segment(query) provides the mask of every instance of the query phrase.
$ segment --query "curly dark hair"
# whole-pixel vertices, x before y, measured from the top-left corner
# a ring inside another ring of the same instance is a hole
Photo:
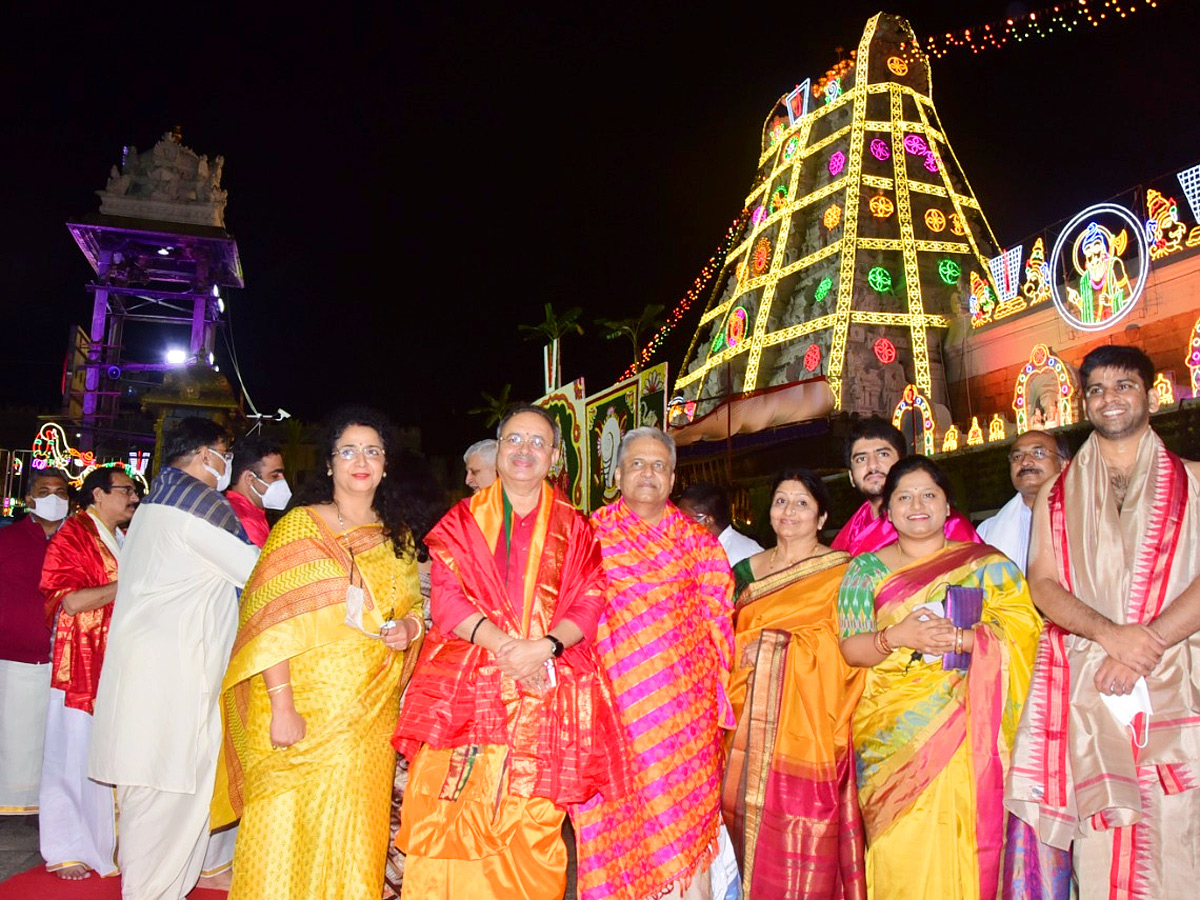
[[[384,536],[392,541],[395,554],[398,558],[413,557],[416,553],[413,523],[418,522],[422,513],[397,480],[384,477],[375,493],[372,505],[382,524]],[[389,419],[380,411],[364,406],[347,406],[335,410],[326,420],[324,459],[331,464],[339,439],[350,426],[361,426],[374,429],[380,436],[385,454],[384,461],[384,475],[388,470],[389,455],[399,456],[401,452],[395,430]],[[329,469],[323,472],[318,469],[314,477],[308,480],[299,492],[295,505],[310,505],[333,502],[333,481]]]

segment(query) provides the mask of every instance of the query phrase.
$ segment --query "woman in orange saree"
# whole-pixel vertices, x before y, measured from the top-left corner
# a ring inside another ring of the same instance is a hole
[[[1020,711],[1026,695],[1041,623],[1018,566],[987,545],[946,541],[942,527],[949,510],[946,478],[934,464],[920,456],[903,459],[889,471],[882,499],[899,536],[897,542],[853,559],[838,596],[838,616],[843,656],[865,672],[865,686],[853,720],[854,749],[867,842],[867,883],[871,900],[943,900],[990,900],[1000,895],[1005,829],[1003,785]]]
[[[781,472],[772,490],[770,517],[778,544],[740,563],[734,570],[742,587],[735,603],[735,661],[729,692],[739,724],[729,740],[729,758],[723,792],[723,812],[741,867],[746,900],[796,898],[815,900],[863,900],[866,896],[863,831],[855,784],[850,722],[862,685],[862,674],[845,663],[838,649],[836,594],[851,557],[820,544],[816,535],[825,519],[829,499],[822,480],[806,469]]]

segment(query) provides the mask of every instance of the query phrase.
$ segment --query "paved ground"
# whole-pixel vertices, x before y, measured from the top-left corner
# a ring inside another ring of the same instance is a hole
[[[38,850],[38,822],[36,814],[29,816],[0,816],[0,882],[43,862]]]

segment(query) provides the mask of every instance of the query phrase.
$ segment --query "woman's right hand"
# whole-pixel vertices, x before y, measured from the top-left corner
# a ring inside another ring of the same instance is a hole
[[[270,738],[272,747],[277,749],[289,747],[303,739],[306,732],[306,724],[304,719],[293,707],[283,709],[273,708],[270,727]]]
[[[953,651],[955,642],[955,627],[950,619],[938,616],[927,608],[920,608],[914,610],[899,623],[891,627],[887,635],[889,643],[894,647],[903,647],[926,654],[945,654]]]

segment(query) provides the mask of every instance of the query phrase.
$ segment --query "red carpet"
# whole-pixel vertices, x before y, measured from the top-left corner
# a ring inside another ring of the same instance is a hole
[[[120,877],[101,878],[94,874],[90,877],[81,881],[66,881],[46,871],[44,867],[38,866],[0,883],[0,900],[120,900]],[[190,900],[225,900],[227,894],[223,891],[196,889],[189,894]]]

